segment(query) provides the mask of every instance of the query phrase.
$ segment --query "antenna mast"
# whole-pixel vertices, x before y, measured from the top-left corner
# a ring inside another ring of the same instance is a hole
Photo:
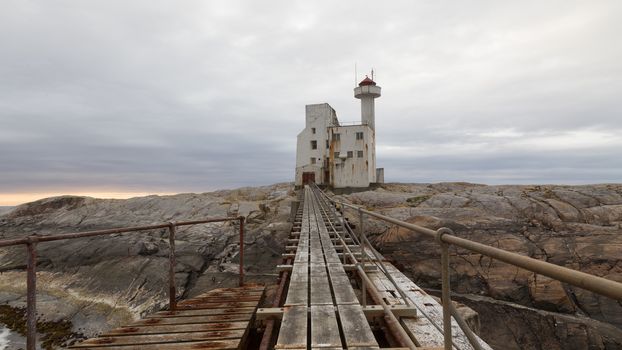
[[[357,85],[357,64],[355,61],[354,78],[354,87],[358,86]]]

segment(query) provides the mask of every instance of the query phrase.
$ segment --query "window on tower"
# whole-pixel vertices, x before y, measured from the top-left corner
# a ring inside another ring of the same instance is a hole
[[[353,151],[347,151],[347,158],[353,158]]]
[[[362,150],[358,150],[360,151],[357,151],[357,157],[359,158],[363,158],[364,154]]]
[[[333,140],[336,141],[340,141],[340,135],[339,133],[335,133],[334,135],[333,133]]]
[[[317,149],[317,142],[316,140],[312,140],[311,143],[311,149]]]
[[[363,132],[356,132],[356,140],[363,140],[364,137]]]
[[[316,128],[312,128],[311,131],[312,129],[312,134],[315,134],[316,132]]]
[[[312,164],[316,164],[316,158],[312,157],[310,159],[310,163]]]

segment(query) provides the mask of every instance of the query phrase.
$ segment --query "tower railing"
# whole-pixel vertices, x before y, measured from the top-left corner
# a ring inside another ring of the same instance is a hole
[[[337,125],[331,125],[328,127],[332,127],[351,126],[363,126],[368,125],[368,123],[363,121],[348,121],[344,122],[339,122],[339,124]]]
[[[451,321],[452,314],[465,333],[471,344],[476,349],[481,349],[473,333],[459,316],[451,304],[450,287],[449,254],[449,247],[453,245],[509,264],[595,293],[622,302],[622,283],[600,277],[504,250],[456,236],[451,228],[443,227],[435,230],[409,223],[380,214],[346,202],[335,200],[315,186],[316,190],[320,193],[337,208],[351,209],[358,213],[361,227],[365,216],[375,218],[423,235],[436,241],[441,251],[441,299],[443,310],[443,322],[444,350],[452,350]],[[369,244],[365,231],[360,230],[361,242]]]
[[[116,234],[161,229],[168,229],[169,247],[169,268],[168,272],[169,292],[169,310],[175,310],[177,305],[176,298],[175,266],[176,264],[175,239],[177,227],[220,222],[239,221],[239,285],[244,286],[244,215],[235,217],[210,218],[202,220],[172,222],[166,222],[158,224],[143,226],[118,228],[103,230],[67,233],[61,234],[39,235],[35,234],[19,238],[0,240],[0,248],[19,245],[25,245],[27,250],[27,319],[26,350],[36,350],[37,321],[36,312],[36,281],[37,245],[41,243],[63,240]]]

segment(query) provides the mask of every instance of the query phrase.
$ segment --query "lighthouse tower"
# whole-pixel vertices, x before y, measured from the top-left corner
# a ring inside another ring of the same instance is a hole
[[[366,76],[366,78],[360,82],[358,87],[354,88],[354,97],[361,100],[361,123],[368,125],[371,129],[375,131],[375,98],[381,97],[381,89],[373,80]]]

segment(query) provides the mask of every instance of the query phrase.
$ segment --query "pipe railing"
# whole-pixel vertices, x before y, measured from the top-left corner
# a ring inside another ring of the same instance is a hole
[[[37,245],[40,243],[63,240],[116,234],[168,228],[169,236],[169,269],[168,273],[169,285],[169,310],[176,310],[176,294],[175,271],[176,260],[175,249],[175,239],[177,227],[220,222],[239,221],[239,285],[244,286],[244,216],[235,217],[213,218],[202,220],[170,222],[152,225],[102,230],[44,235],[31,235],[20,238],[0,240],[0,248],[18,245],[26,245],[27,251],[27,322],[26,346],[27,350],[36,350],[37,319],[36,314],[36,281]]]
[[[622,302],[622,283],[614,281],[543,261],[462,238],[456,236],[450,228],[445,227],[435,230],[412,224],[364,209],[361,207],[333,199],[324,193],[320,191],[331,203],[355,210],[360,215],[366,215],[424,235],[437,241],[441,249],[441,267],[443,320],[444,350],[452,350],[451,321],[452,315],[463,330],[472,346],[476,349],[482,349],[475,335],[461,318],[451,303],[450,294],[449,246],[452,245],[496,259],[504,262],[551,278]],[[367,240],[363,233],[361,243]]]

